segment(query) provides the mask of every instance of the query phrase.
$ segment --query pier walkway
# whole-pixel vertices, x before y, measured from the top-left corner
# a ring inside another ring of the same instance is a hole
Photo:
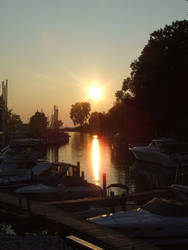
[[[157,250],[158,248],[138,239],[131,239],[120,233],[114,230],[106,228],[84,220],[78,218],[54,206],[49,206],[40,202],[34,201],[30,201],[30,205],[32,214],[37,215],[41,215],[55,223],[61,226],[69,232],[69,233],[82,238],[82,239],[97,245],[104,249],[115,250]],[[18,198],[13,195],[1,192],[0,195],[0,202],[14,206],[18,207],[19,205]]]

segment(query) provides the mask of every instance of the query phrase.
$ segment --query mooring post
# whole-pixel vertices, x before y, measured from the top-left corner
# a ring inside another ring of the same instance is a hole
[[[103,173],[103,194],[106,198],[107,189],[106,188],[106,173]]]
[[[77,165],[77,177],[80,177],[80,162],[78,160]]]
[[[81,177],[83,181],[85,178],[85,174],[83,170],[81,173]]]

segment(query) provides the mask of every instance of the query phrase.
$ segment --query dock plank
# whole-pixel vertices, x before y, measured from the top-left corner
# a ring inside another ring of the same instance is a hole
[[[154,250],[158,250],[158,248],[150,244],[138,239],[129,238],[122,234],[114,230],[106,228],[102,226],[81,219],[74,216],[73,215],[53,206],[48,206],[39,202],[35,201],[31,201],[31,209],[33,214],[45,216],[46,218],[51,220],[66,227],[71,231],[75,233],[77,232],[79,237],[80,235],[85,240],[91,241],[92,243],[97,244],[97,243],[105,249],[114,250]],[[0,201],[14,206],[18,206],[18,201],[17,197],[11,194],[4,193],[0,192]]]

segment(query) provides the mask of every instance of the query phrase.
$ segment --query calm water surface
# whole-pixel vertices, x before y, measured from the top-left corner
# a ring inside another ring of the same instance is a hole
[[[85,133],[72,132],[68,134],[71,136],[68,144],[58,147],[52,147],[48,149],[47,156],[48,160],[53,161],[57,160],[62,161],[69,163],[76,164],[79,160],[82,172],[83,170],[85,174],[85,179],[89,182],[102,186],[102,177],[103,173],[106,173],[107,179],[107,185],[114,183],[118,183],[125,184],[129,185],[133,192],[135,187],[134,179],[130,179],[129,164],[124,163],[117,161],[119,159],[113,160],[112,153],[111,145],[107,138],[103,137],[95,136]]]
[[[131,153],[126,153],[126,150],[122,150],[120,155],[119,152],[115,158],[110,141],[106,137],[94,136],[86,133],[70,132],[70,140],[68,144],[58,147],[50,147],[47,151],[47,159],[51,161],[62,161],[76,165],[79,160],[80,164],[81,170],[85,172],[85,178],[88,182],[96,184],[102,187],[102,177],[103,173],[106,173],[107,179],[107,185],[114,183],[119,183],[128,185],[131,192],[138,192],[145,191],[170,185],[174,183],[176,171],[176,169],[163,168],[163,167],[149,163],[139,162],[135,162],[133,158],[130,160]],[[188,185],[188,171],[187,171],[182,174],[180,183]],[[117,194],[121,194],[122,190],[115,188],[112,190]]]

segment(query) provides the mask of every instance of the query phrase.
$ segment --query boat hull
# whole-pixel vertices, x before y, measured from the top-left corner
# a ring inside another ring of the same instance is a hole
[[[148,149],[143,149],[140,147],[135,147],[131,149],[130,149],[137,160],[142,161],[158,164],[159,164],[165,167],[170,167],[175,168],[181,165],[182,166],[188,166],[188,155],[184,156],[178,156],[174,155],[174,156],[159,152],[152,151],[146,150]]]
[[[108,227],[121,230],[125,234],[130,236],[142,238],[147,240],[159,246],[172,245],[175,243],[179,244],[183,244],[188,243],[188,217],[177,218],[173,217],[158,216],[143,210],[139,214],[136,210],[134,211],[127,211],[105,216],[100,216],[89,219],[98,224]]]

